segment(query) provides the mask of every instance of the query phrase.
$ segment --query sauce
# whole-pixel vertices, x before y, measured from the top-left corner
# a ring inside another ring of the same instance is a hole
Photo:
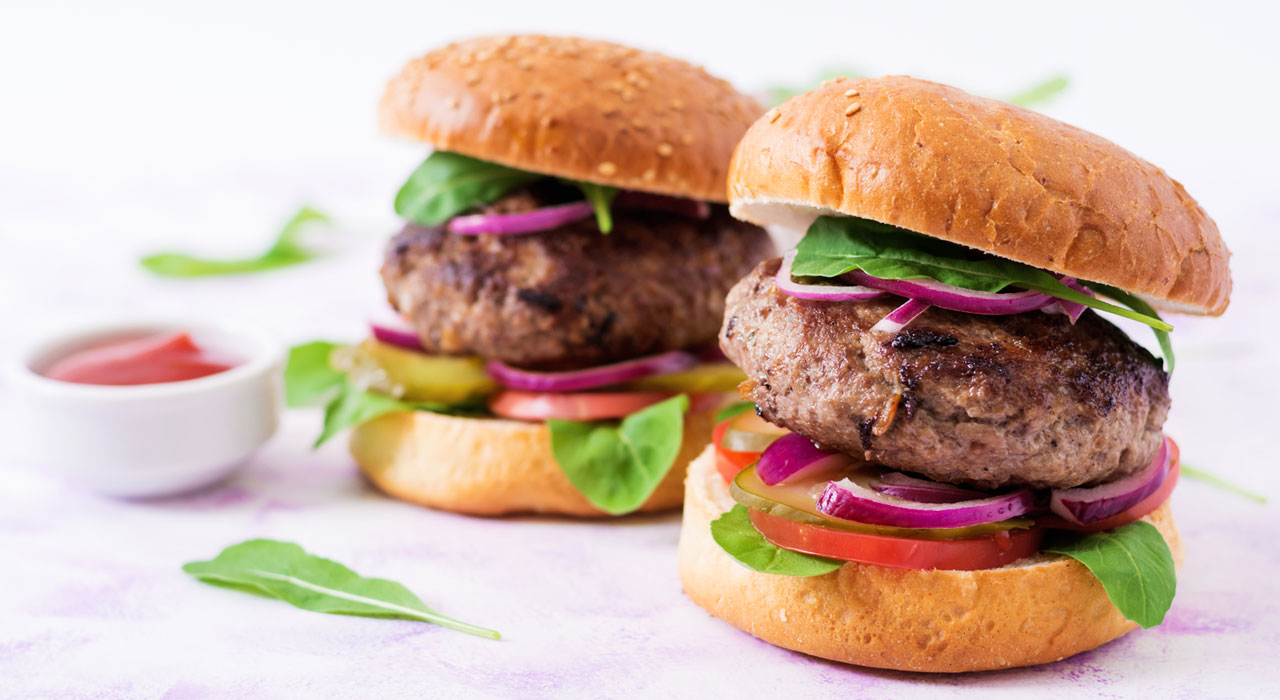
[[[179,331],[110,342],[75,352],[59,360],[43,373],[46,377],[60,381],[83,384],[125,386],[176,382],[200,378],[226,371],[240,363],[236,360],[210,352],[194,343],[188,332]]]

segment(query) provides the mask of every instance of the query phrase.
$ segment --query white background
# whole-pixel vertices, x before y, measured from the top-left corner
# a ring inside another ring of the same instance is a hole
[[[376,270],[381,242],[396,228],[390,196],[425,151],[377,135],[373,112],[383,84],[406,59],[452,39],[487,33],[540,31],[612,39],[689,58],[747,90],[807,81],[825,66],[850,66],[868,74],[909,73],[998,97],[1059,72],[1070,76],[1071,88],[1043,111],[1115,140],[1178,178],[1214,217],[1233,252],[1234,304],[1220,319],[1174,318],[1179,361],[1170,426],[1188,461],[1280,499],[1273,445],[1280,421],[1275,402],[1280,202],[1277,193],[1277,12],[1270,3],[989,3],[399,2],[9,2],[0,6],[0,346],[7,351],[51,327],[142,313],[232,318],[263,326],[285,342],[320,336],[353,339],[381,296]],[[766,688],[796,696],[991,694],[1257,696],[1279,681],[1277,512],[1186,481],[1174,498],[1190,553],[1169,626],[1125,639],[1079,660],[1031,671],[938,679],[852,670],[774,650],[710,619],[681,597],[674,571],[675,518],[588,525],[460,519],[386,502],[358,481],[340,446],[308,454],[317,416],[301,413],[240,478],[214,492],[160,504],[120,504],[81,493],[29,466],[0,462],[0,695],[124,697],[437,693],[450,696],[751,695]],[[204,588],[185,579],[176,567],[253,534],[292,539],[368,573],[403,580],[444,611],[503,630],[508,640],[494,645],[425,626],[320,616]],[[333,253],[321,262],[260,277],[184,282],[148,279],[135,264],[139,255],[166,247],[226,256],[252,253],[304,202],[334,215],[341,227],[321,240]]]

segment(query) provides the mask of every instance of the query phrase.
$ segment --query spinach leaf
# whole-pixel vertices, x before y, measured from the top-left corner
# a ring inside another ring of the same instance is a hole
[[[735,504],[731,509],[712,522],[710,526],[712,537],[723,550],[745,566],[759,572],[780,575],[803,577],[822,575],[839,569],[845,562],[780,548],[768,541],[750,522],[748,511],[742,504]]]
[[[583,192],[586,199],[592,205],[600,233],[608,235],[611,231],[613,226],[611,210],[612,202],[619,192],[618,188],[582,181],[573,181]]]
[[[633,413],[619,422],[581,422],[553,419],[547,421],[553,456],[574,487],[594,505],[607,513],[618,515],[634,511],[647,500],[667,473],[679,452],[683,437],[684,415],[690,405],[687,396],[679,395]]]
[[[976,257],[975,252],[962,246],[860,218],[823,216],[815,220],[797,246],[792,266],[792,276],[831,278],[859,269],[870,275],[886,279],[933,279],[949,285],[985,292],[999,292],[1012,284],[1138,321],[1162,331],[1172,330],[1172,326],[1155,317],[1105,302],[1072,289],[1047,272],[1024,264],[992,257]]]
[[[330,365],[329,359],[332,352],[340,346],[335,343],[324,341],[313,341],[290,348],[284,373],[285,385],[286,405],[290,407],[301,407],[323,402],[333,397],[347,382],[344,374]]]
[[[1156,527],[1149,522],[1137,521],[1113,530],[1095,533],[1045,547],[1044,551],[1066,555],[1084,564],[1102,584],[1110,600],[1125,617],[1145,628],[1161,624],[1175,594],[1176,578],[1173,558],[1168,546]]]
[[[402,217],[424,226],[438,225],[480,203],[491,203],[517,187],[537,180],[545,176],[527,172],[449,152],[435,151],[412,173],[396,195],[394,204],[395,212]]]
[[[1085,286],[1129,307],[1138,312],[1159,319],[1157,312],[1146,302],[1137,296],[1115,287],[1099,283],[1081,281]],[[1153,326],[1153,331],[1157,339],[1164,361],[1166,371],[1172,375],[1175,360],[1170,335],[1167,329],[1163,329]]]
[[[431,402],[409,402],[380,394],[355,386],[344,373],[332,367],[329,360],[331,353],[341,345],[324,341],[315,341],[291,347],[284,374],[286,403],[289,407],[302,407],[326,402],[322,432],[312,447],[318,447],[338,433],[390,412],[419,410],[456,415],[475,415],[483,410],[480,405],[471,403],[454,405]]]
[[[1062,75],[1056,75],[1024,89],[1005,98],[1005,101],[1019,106],[1028,107],[1050,101],[1059,93],[1067,87],[1069,83],[1067,78]]]
[[[253,273],[299,264],[317,257],[301,243],[301,233],[308,225],[318,223],[331,224],[330,219],[325,215],[309,207],[301,207],[282,228],[270,248],[260,255],[253,258],[220,260],[200,258],[180,252],[168,252],[153,254],[142,258],[140,264],[152,273],[164,277],[188,278]]]
[[[212,560],[186,563],[183,567],[184,571],[205,583],[274,597],[302,609],[315,612],[381,618],[416,620],[428,622],[489,639],[500,639],[498,632],[457,620],[434,611],[403,585],[389,580],[363,577],[336,562],[309,554],[296,544],[264,539],[255,539],[228,547]]]
[[[1245,488],[1207,471],[1193,467],[1183,462],[1179,467],[1182,475],[1197,481],[1204,482],[1226,491],[1240,496],[1260,504],[1265,504],[1269,501],[1265,496]]]
[[[750,401],[737,401],[721,408],[715,413],[714,420],[717,423],[740,415],[748,411],[753,411],[757,408],[754,403]]]

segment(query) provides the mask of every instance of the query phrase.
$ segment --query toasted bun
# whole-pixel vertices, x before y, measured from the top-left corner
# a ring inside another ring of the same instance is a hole
[[[394,497],[439,509],[478,515],[541,513],[580,516],[605,516],[572,486],[551,454],[549,432],[545,425],[500,419],[456,417],[417,411],[385,414],[354,429],[351,439],[350,450],[366,476],[380,489]],[[713,413],[703,411],[686,414],[683,443],[671,470],[639,512],[669,510],[682,504],[685,467],[708,444],[713,425]]]
[[[611,43],[574,38],[530,35],[480,38],[448,45],[411,62],[389,82],[380,104],[380,126],[390,134],[429,143],[435,147],[524,170],[626,188],[721,202],[726,201],[726,172],[734,146],[764,108],[723,81],[684,61]]]
[[[739,145],[729,170],[731,213],[749,222],[804,228],[819,214],[844,214],[873,220],[972,247],[1047,270],[1123,288],[1166,310],[1218,315],[1227,307],[1232,284],[1228,267],[1229,253],[1213,221],[1183,187],[1158,168],[1102,138],[1037,113],[999,101],[977,97],[948,86],[897,75],[878,79],[839,80],[788,101],[756,122]]]
[[[802,578],[760,573],[739,564],[712,540],[709,523],[734,505],[722,478],[715,469],[712,448],[690,464],[679,550],[680,575],[687,595],[712,614],[761,639],[782,647],[845,663],[900,670],[936,672],[961,672],[1024,666],[1054,661],[1097,647],[1135,628],[1110,602],[1101,585],[1082,564],[1062,556],[1041,554],[1000,569],[978,571],[910,570],[852,563],[823,576]],[[1155,525],[1169,543],[1179,564],[1183,552],[1167,503],[1145,518]]]

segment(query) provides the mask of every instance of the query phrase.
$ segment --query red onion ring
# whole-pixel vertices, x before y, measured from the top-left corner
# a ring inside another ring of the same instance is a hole
[[[927,303],[942,308],[981,315],[1003,315],[1021,313],[1038,309],[1054,299],[1049,295],[1032,291],[1005,293],[982,292],[949,285],[930,279],[890,280],[875,277],[859,270],[854,270],[845,276],[862,285]]]
[[[539,372],[518,369],[496,361],[490,361],[487,365],[487,372],[499,383],[509,388],[537,392],[572,392],[612,385],[652,375],[681,371],[697,364],[697,358],[686,352],[674,351],[661,354],[613,364],[566,372]]]
[[[775,283],[779,290],[790,296],[801,299],[825,301],[860,301],[870,299],[881,295],[880,291],[861,286],[816,285],[798,283],[793,280],[791,274],[791,265],[795,255],[795,250],[785,254],[775,278]]]
[[[929,304],[913,299],[909,300],[891,312],[870,328],[874,332],[897,333],[916,318],[930,308]]]
[[[1050,510],[1070,523],[1084,525],[1099,521],[1128,509],[1157,490],[1168,476],[1171,462],[1168,441],[1166,437],[1152,463],[1140,472],[1100,486],[1053,490],[1050,499]]]
[[[915,528],[945,528],[964,527],[1009,519],[1031,512],[1035,506],[1035,496],[1031,489],[1025,488],[1009,493],[986,498],[948,503],[918,503],[881,494],[847,479],[829,482],[817,501],[817,510],[828,516],[867,524]]]
[[[1055,298],[1040,309],[1046,313],[1067,315],[1073,326],[1087,307],[1079,303]],[[1067,286],[1087,296],[1094,297],[1093,292],[1079,283],[1075,278],[1060,275],[1059,279]]]
[[[630,191],[624,191],[619,193],[613,201],[614,205],[623,208],[643,209],[666,212],[696,219],[706,219],[710,217],[711,210],[709,204],[704,201],[676,197],[646,192]]]
[[[763,452],[756,465],[756,474],[764,484],[772,486],[786,481],[802,474],[810,474],[846,466],[852,463],[852,459],[842,454],[823,451],[807,438],[797,433],[789,433],[774,440]]]
[[[898,472],[889,472],[869,484],[874,491],[897,498],[922,503],[950,503],[985,498],[987,494],[949,484],[914,477]]]
[[[453,233],[470,235],[479,234],[507,235],[524,234],[553,229],[566,224],[591,217],[594,213],[591,203],[583,201],[536,209],[526,212],[507,214],[480,214],[456,217],[447,223],[448,230]]]
[[[380,321],[370,321],[369,325],[372,335],[377,341],[409,350],[425,352],[416,333],[403,318],[397,315],[394,320]]]

